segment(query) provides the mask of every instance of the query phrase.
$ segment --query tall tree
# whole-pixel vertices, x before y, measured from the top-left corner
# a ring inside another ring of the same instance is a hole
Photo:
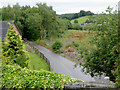
[[[97,75],[96,74],[96,73],[100,75],[104,73],[105,75],[110,77],[110,80],[115,81],[116,76],[114,76],[113,72],[116,70],[115,63],[118,59],[119,56],[118,51],[118,47],[117,49],[118,45],[118,16],[117,12],[115,12],[113,13],[111,8],[109,6],[107,12],[109,12],[109,14],[107,15],[98,15],[98,18],[96,19],[95,30],[97,31],[95,31],[93,39],[91,43],[94,43],[96,46],[96,48],[90,51],[85,52],[84,54],[85,64],[83,64],[84,68],[87,68],[87,72],[91,74],[91,76]]]

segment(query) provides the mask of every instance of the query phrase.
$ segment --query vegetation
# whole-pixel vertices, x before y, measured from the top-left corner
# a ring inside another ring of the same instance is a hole
[[[119,57],[119,53],[118,49],[119,45],[118,31],[117,33],[118,27],[118,16],[116,11],[114,12],[113,13],[111,8],[108,8],[107,12],[109,12],[109,14],[102,14],[91,17],[94,13],[87,11],[82,10],[78,13],[67,14],[59,15],[57,16],[55,10],[54,12],[51,6],[49,7],[45,4],[38,3],[37,5],[33,7],[27,6],[23,6],[21,7],[17,4],[12,7],[9,4],[7,7],[3,7],[2,9],[2,15],[1,13],[1,8],[0,11],[0,16],[3,15],[2,20],[15,20],[16,23],[22,32],[24,38],[35,41],[37,43],[51,49],[52,48],[54,52],[60,53],[60,50],[66,51],[70,46],[82,56],[78,59],[83,58],[85,62],[80,64],[83,66],[83,70],[87,67],[86,72],[91,74],[91,76],[104,74],[109,77],[112,81],[116,82],[116,86],[120,88],[120,74]],[[7,38],[8,42],[6,42],[3,46],[3,58],[4,64],[2,68],[3,68],[3,81],[2,83],[3,87],[8,88],[43,88],[52,88],[56,87],[59,88],[63,88],[65,83],[69,83],[73,80],[68,76],[64,76],[61,74],[57,74],[56,72],[52,72],[42,71],[41,69],[41,68],[47,70],[48,67],[44,68],[43,67],[45,66],[39,66],[38,60],[42,63],[39,59],[35,54],[29,53],[30,55],[30,61],[29,66],[28,63],[28,58],[25,53],[25,52],[22,47],[23,46],[19,36],[14,33],[16,32],[12,30],[14,26],[11,26],[10,29],[7,34]],[[82,27],[76,23],[90,23],[83,27]],[[31,70],[21,67],[27,67],[27,65]],[[41,71],[31,71],[35,69],[36,70],[41,70]],[[74,30],[66,30],[68,29],[76,29]],[[85,31],[78,31],[80,30],[87,30]],[[86,31],[90,29],[90,32]],[[18,64],[20,65],[15,65]]]
[[[82,26],[81,26],[78,24],[73,24],[72,27],[73,30],[82,30],[83,29]]]
[[[10,63],[16,63],[20,65],[22,67],[27,67],[28,63],[28,59],[29,59],[27,55],[26,56],[25,52],[23,48],[23,45],[20,35],[17,35],[15,31],[13,30],[14,26],[9,23],[10,27],[8,30],[7,34],[7,38],[6,41],[7,39],[6,43],[3,44],[3,60],[4,58],[3,62],[7,64]]]
[[[59,15],[58,14],[59,18],[71,20],[74,19],[85,16],[90,16],[95,14],[90,11],[86,11],[82,10],[78,13],[74,13],[66,14]]]
[[[0,7],[0,21],[2,21],[2,9]]]
[[[7,39],[8,41],[4,44],[3,49],[3,56],[2,60],[3,62],[1,68],[2,66],[2,88],[11,88],[9,89],[16,88],[35,88],[40,89],[38,88],[44,89],[63,88],[64,88],[64,85],[74,81],[76,81],[76,79],[71,79],[69,76],[54,72],[45,71],[41,70],[42,71],[29,70],[26,65],[25,61],[27,60],[25,56],[26,56],[24,51],[23,50],[23,45],[20,39],[19,35],[17,35],[15,31],[13,29],[14,26],[10,24],[9,23],[10,27],[7,34]],[[35,58],[33,57],[30,58],[32,62],[32,60],[37,59],[36,55]],[[31,64],[31,61],[29,65],[34,65],[35,64],[34,63]],[[36,67],[38,62],[33,61],[36,63],[36,65],[35,63]],[[38,67],[34,68],[36,69],[40,68]],[[30,52],[29,54],[31,54]]]
[[[59,73],[59,74],[55,72],[44,71],[40,71],[30,70],[26,68],[22,68],[18,65],[3,65],[2,68],[2,88],[11,88],[9,89],[16,88],[33,88],[40,89],[44,89],[48,88],[46,89],[60,88],[64,88],[64,84],[68,84],[69,82],[76,81],[75,79],[72,79],[68,76],[64,76],[64,75]]]
[[[28,56],[29,54],[29,59],[28,68],[31,70],[39,70],[37,71],[44,70],[49,71],[49,66],[47,62],[44,62],[46,61],[39,56],[34,53],[30,52],[27,52]]]
[[[78,23],[78,20],[74,20],[74,23]]]
[[[81,24],[85,23],[87,19],[90,19],[88,18],[92,16],[84,16],[82,17],[81,17],[74,19],[71,20],[71,23],[74,24],[74,20],[78,20],[78,23],[82,23]]]
[[[44,3],[45,4],[37,3],[39,4],[35,4],[37,5],[33,7],[28,6],[24,6],[20,7],[19,4],[17,4],[12,7],[9,4],[7,7],[3,7],[2,10],[2,17],[3,15],[2,19],[3,21],[6,20],[15,20],[15,21],[17,25],[20,29],[22,32],[23,38],[27,38],[29,40],[46,39],[45,38],[49,39],[53,37],[50,36],[57,37],[59,37],[60,34],[64,32],[65,29],[68,29],[67,23],[68,21],[60,19],[58,19],[55,10],[54,12],[51,6],[49,7]]]
[[[52,46],[52,50],[56,53],[60,53],[60,48],[62,47],[62,43],[61,42],[57,40],[57,41],[54,42]]]
[[[108,8],[107,12],[109,12],[109,15],[99,15],[97,19],[96,20],[95,27],[94,27],[96,31],[95,30],[94,36],[91,42],[91,43],[95,44],[96,48],[95,48],[91,50],[88,50],[84,49],[87,50],[83,53],[84,61],[85,59],[85,64],[83,64],[84,68],[87,68],[87,71],[86,72],[91,74],[91,76],[98,75],[96,74],[100,75],[105,74],[105,75],[110,77],[110,80],[115,81],[115,79],[116,78],[118,79],[119,76],[114,75],[114,71],[118,68],[116,66],[115,68],[115,63],[118,59],[119,56],[118,51],[118,32],[117,34],[118,26],[118,19],[117,19],[118,17],[116,12],[115,11],[113,15],[112,13],[112,9],[110,8]],[[116,81],[117,83],[119,80]],[[117,73],[119,73],[118,70]]]
[[[71,48],[71,46],[75,48],[75,50],[79,52],[79,49],[84,50],[86,47],[89,51],[90,50],[95,47],[94,44],[90,44],[89,42],[91,38],[92,39],[94,33],[89,33],[89,31],[85,31],[75,30],[67,30],[67,32],[66,30],[64,34],[61,38],[57,38],[50,40],[44,39],[46,40],[42,40],[38,41],[40,40],[35,41],[36,43],[45,47],[51,50],[52,50],[52,46],[55,41],[60,41],[62,44],[61,50],[64,51],[66,51],[70,46]]]
[[[49,71],[50,69],[49,65],[44,59],[40,57],[41,56],[36,53],[34,53],[30,51],[27,49],[31,47],[29,46],[25,43],[23,43],[23,46],[24,50],[27,50],[26,52],[27,56],[28,54],[29,56],[28,68],[31,70],[38,70],[36,71],[44,70]]]

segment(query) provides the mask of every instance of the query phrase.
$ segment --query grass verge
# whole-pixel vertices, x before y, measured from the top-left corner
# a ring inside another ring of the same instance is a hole
[[[40,69],[45,70],[49,71],[49,64],[48,63],[43,60],[45,59],[43,59],[39,56],[36,54],[31,52],[27,52],[27,55],[28,53],[30,58],[29,59],[29,66],[28,64],[29,69],[34,70],[42,70]]]
[[[26,53],[29,55],[29,61],[28,68],[32,70],[40,70],[38,71],[43,70],[49,71],[49,65],[45,60],[35,53],[27,51]],[[27,46],[27,44],[24,44],[24,48],[28,47]]]

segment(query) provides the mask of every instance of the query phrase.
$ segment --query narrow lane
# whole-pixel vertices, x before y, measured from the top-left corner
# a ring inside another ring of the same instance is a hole
[[[95,81],[94,78],[93,78],[89,75],[87,73],[87,75],[81,71],[81,68],[79,67],[74,68],[75,63],[57,54],[56,54],[53,52],[43,47],[32,42],[28,42],[30,43],[42,53],[44,54],[47,59],[48,57],[48,59],[50,62],[52,67],[51,67],[53,71],[56,71],[58,73],[63,73],[64,75],[68,75],[72,78],[75,78],[80,79],[87,82],[91,82]]]
[[[44,54],[44,55],[50,62],[52,70],[57,72],[58,73],[63,73],[64,75],[68,75],[72,78],[76,78],[82,80],[86,82],[94,82],[98,83],[96,82],[103,83],[110,83],[110,82],[109,80],[105,80],[104,77],[105,76],[99,77],[98,76],[93,78],[94,77],[92,77],[88,74],[86,74],[80,70],[82,70],[82,68],[78,66],[75,68],[74,67],[75,63],[67,59],[66,58],[54,53],[54,52],[51,51],[47,49],[46,48],[39,45],[30,41],[28,42],[31,44],[40,51],[40,52]]]

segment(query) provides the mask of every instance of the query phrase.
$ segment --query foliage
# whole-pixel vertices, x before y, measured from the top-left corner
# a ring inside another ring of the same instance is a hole
[[[72,44],[75,45],[73,46],[77,48],[79,45],[79,44],[73,41]]]
[[[41,89],[39,88],[43,89],[44,87],[44,89],[48,88],[46,89],[52,88],[50,89],[57,88],[64,88],[64,85],[67,84],[72,81],[77,81],[73,79],[72,79],[68,76],[64,76],[64,75],[59,73],[59,74],[54,71],[55,72],[43,71],[36,71],[30,70],[26,68],[21,68],[20,66],[16,65],[3,65],[2,68],[2,87],[5,88],[11,88],[9,89],[14,88],[32,88]]]
[[[57,40],[57,41],[54,42],[52,46],[53,51],[56,53],[60,53],[60,48],[62,47],[62,43],[61,42]]]
[[[74,23],[78,23],[78,20],[74,20]]]
[[[73,24],[72,27],[72,29],[78,30],[82,30],[83,28],[78,24]]]
[[[120,88],[120,54],[119,56],[115,63],[116,71],[115,69],[114,74],[116,77],[116,87]],[[118,48],[117,48],[119,51],[119,55],[120,53],[120,31],[119,33],[120,29],[120,9],[118,12],[118,21],[119,19],[118,24],[118,41],[119,45],[118,43]]]
[[[13,6],[12,8],[9,4],[7,7],[3,7],[2,10],[3,13],[2,14],[3,17],[2,18],[3,22],[5,20],[14,20],[19,28],[20,28],[21,32],[22,32],[23,38],[26,38],[30,40],[45,39],[45,38],[50,39],[52,37],[58,37],[61,33],[62,32],[67,28],[68,29],[67,25],[66,20],[58,19],[55,10],[54,12],[51,6],[47,6],[44,2],[43,4],[39,3],[37,4],[35,5],[37,6],[31,7],[26,5],[21,7],[19,4],[13,5]]]
[[[2,9],[0,7],[0,21],[2,21]]]
[[[23,48],[22,40],[21,39],[20,35],[17,35],[15,31],[13,30],[14,26],[9,23],[10,27],[9,28],[6,37],[7,35],[7,40],[3,45],[3,57],[4,61],[2,62],[9,63],[16,63],[23,67],[27,67],[28,57],[27,57]]]
[[[116,87],[120,88],[120,59],[118,58],[115,63],[116,70],[114,72],[115,77],[116,75],[116,80],[115,78],[116,81],[116,85],[115,83]]]
[[[84,68],[87,68],[87,71],[86,72],[91,74],[91,76],[93,76],[97,74],[102,75],[100,74],[105,74],[105,75],[110,77],[110,80],[115,81],[116,76],[114,76],[113,72],[116,70],[115,63],[118,58],[118,48],[117,50],[118,44],[118,36],[117,32],[118,26],[117,28],[118,24],[118,19],[117,19],[118,17],[116,12],[115,11],[112,15],[112,10],[111,8],[107,8],[109,9],[106,11],[110,13],[107,15],[99,15],[97,19],[96,18],[95,30],[96,30],[94,34],[93,40],[90,42],[96,45],[96,48],[93,49],[89,51],[86,50],[83,54],[85,62],[87,63],[83,64]]]
[[[95,23],[95,15],[90,17],[84,22],[87,23]]]
[[[71,20],[71,23],[74,24],[74,20],[78,20],[78,23],[82,24],[85,23],[88,18],[89,20],[89,18],[94,16],[95,15],[91,16],[85,16],[74,19]]]
[[[95,25],[94,23],[88,23],[84,28],[84,30],[95,31],[95,27],[94,29]]]
[[[58,19],[58,22],[57,20],[59,30],[57,31],[58,35],[57,35],[59,39],[60,36],[61,38],[65,30],[67,30],[69,26],[69,21],[65,19]],[[55,35],[56,35],[56,34],[55,33]]]
[[[95,14],[90,11],[86,11],[82,10],[81,11],[77,13],[73,13],[67,14],[58,15],[59,17],[59,18],[71,20],[74,19],[85,16],[90,16]]]

